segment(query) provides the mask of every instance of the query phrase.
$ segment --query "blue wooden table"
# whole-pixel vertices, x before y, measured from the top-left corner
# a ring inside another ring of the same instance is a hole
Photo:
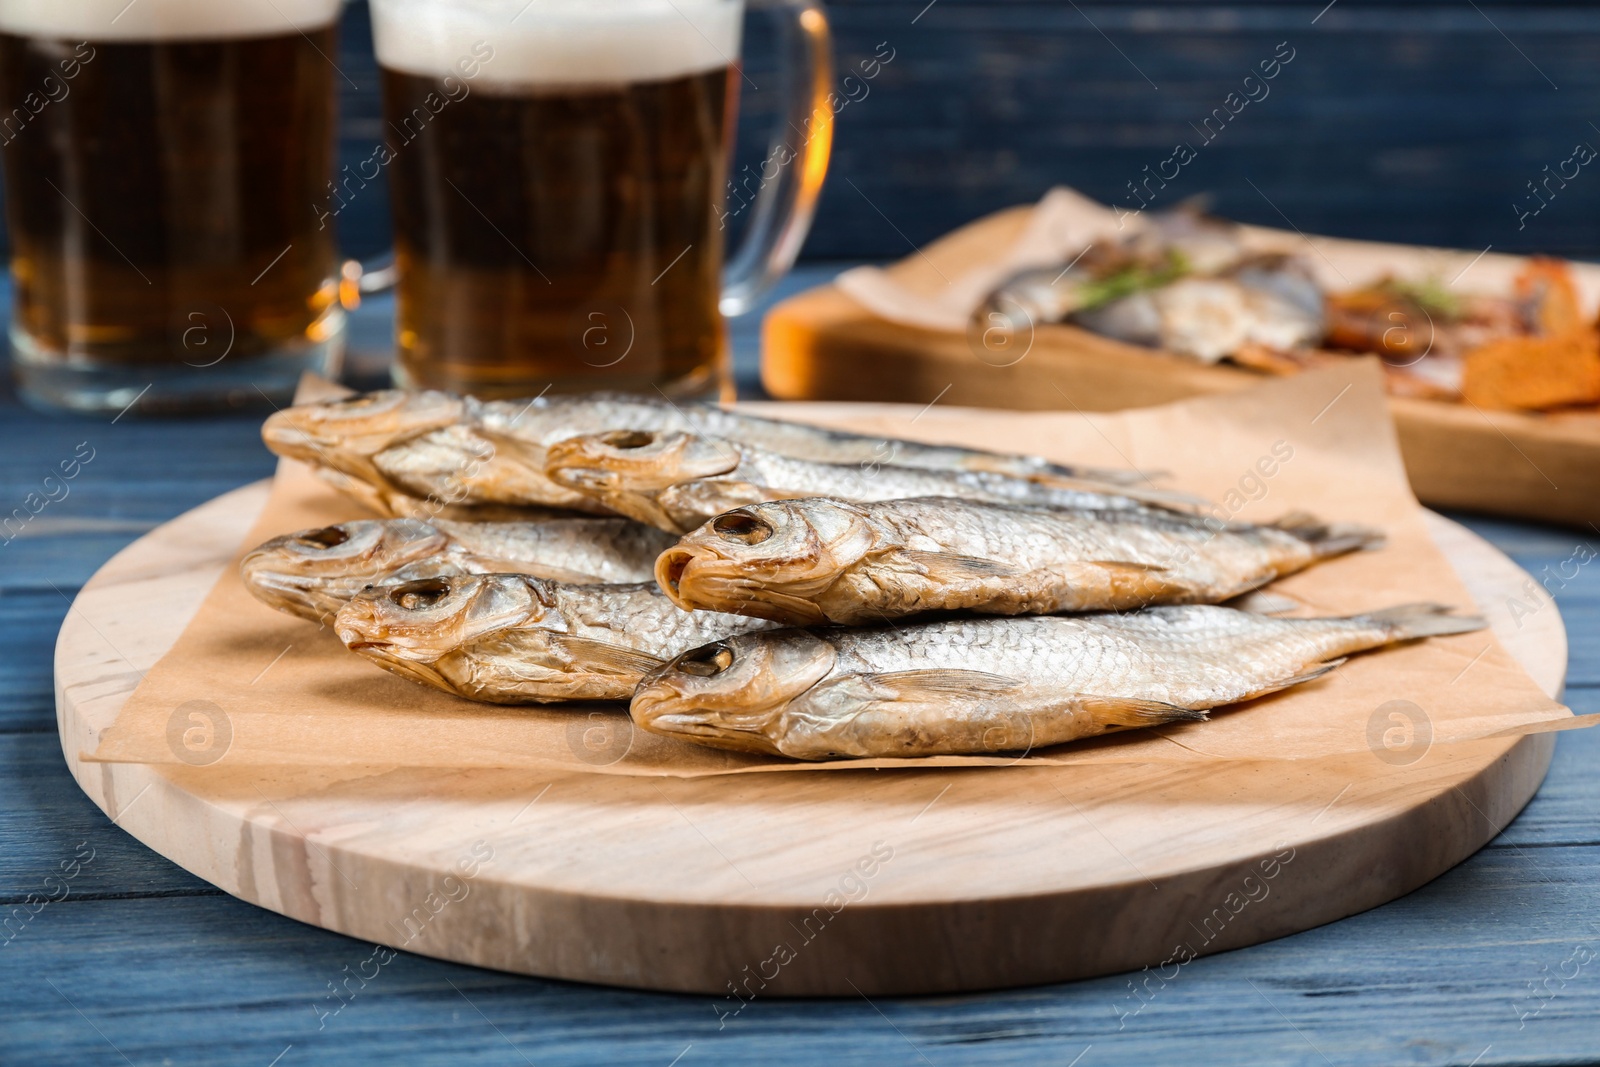
[[[116,550],[160,522],[272,470],[254,414],[167,422],[87,420],[39,415],[0,398],[0,512],[8,512],[84,441],[95,450],[65,499],[52,503],[0,550],[0,937],[0,1064],[243,1064],[288,1067],[320,1063],[697,1065],[711,1063],[1049,1064],[1094,1067],[1110,1064],[1500,1065],[1600,1064],[1600,729],[1562,736],[1548,781],[1528,809],[1482,852],[1412,895],[1371,912],[1269,944],[1195,961],[1132,1014],[1129,976],[982,995],[907,999],[756,1002],[722,1028],[712,998],[622,991],[492,973],[401,953],[336,1016],[318,1022],[329,988],[371,954],[371,946],[278,916],[227,896],[135,842],[83,797],[65,770],[55,730],[51,659],[55,635],[76,589]],[[1600,568],[1589,566],[1556,593],[1573,644],[1567,700],[1580,712],[1600,712]],[[1535,574],[1571,557],[1578,543],[1600,547],[1600,534],[1463,518]],[[357,316],[355,370],[370,377],[381,369],[390,307],[378,301]],[[741,383],[754,388],[755,321],[735,328]],[[785,284],[790,291],[823,279],[831,269],[811,266]]]

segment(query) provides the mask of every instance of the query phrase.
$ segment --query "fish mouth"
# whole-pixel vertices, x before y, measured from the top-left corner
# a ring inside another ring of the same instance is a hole
[[[718,556],[682,546],[674,546],[664,551],[658,558],[655,571],[658,584],[674,604],[687,611],[705,610],[729,613],[795,625],[821,625],[828,621],[826,613],[816,604],[744,574],[739,566]]]
[[[329,589],[312,579],[302,580],[277,572],[241,568],[245,587],[257,599],[271,607],[311,622],[324,623],[331,621],[349,600],[332,594]]]
[[[655,566],[655,577],[661,588],[676,605],[685,610],[695,610],[695,605],[686,601],[680,594],[680,587],[684,576],[689,567],[698,560],[699,554],[689,549],[677,546],[664,550],[657,559]]]
[[[642,729],[664,736],[688,738],[711,747],[768,755],[782,754],[765,734],[775,709],[746,713],[740,719],[730,719],[725,713],[713,712],[695,706],[694,700],[666,681],[652,682],[647,678],[634,692],[629,709],[632,721]]]

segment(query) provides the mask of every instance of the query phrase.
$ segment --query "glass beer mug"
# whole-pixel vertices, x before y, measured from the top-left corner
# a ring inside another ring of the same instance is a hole
[[[315,213],[333,171],[336,109],[335,36],[342,0],[0,0],[0,142],[5,164],[13,288],[10,334],[14,373],[26,398],[81,410],[178,409],[287,398],[303,369],[336,373],[345,331],[334,231]]]
[[[807,229],[828,159],[832,114],[824,103],[831,77],[828,26],[815,0],[756,0],[779,19],[786,105],[753,201],[745,243],[724,269],[724,192],[742,74],[739,60],[745,0],[372,0],[375,45],[383,76],[387,141],[357,178],[386,169],[390,185],[398,282],[397,379],[402,385],[504,397],[603,388],[703,397],[729,387],[725,315],[741,313],[792,264]]]

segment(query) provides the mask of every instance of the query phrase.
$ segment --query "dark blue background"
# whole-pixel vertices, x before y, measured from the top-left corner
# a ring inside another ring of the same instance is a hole
[[[1586,168],[1520,231],[1513,203],[1529,204],[1527,186],[1585,142],[1600,149],[1600,48],[1600,7],[1589,4],[1363,2],[1255,3],[1078,4],[1053,0],[836,0],[828,7],[836,34],[839,77],[886,42],[896,57],[837,118],[834,162],[806,259],[892,258],[986,212],[1036,198],[1054,183],[1072,184],[1104,200],[1132,204],[1125,187],[1186,140],[1200,151],[1157,203],[1209,191],[1218,210],[1238,219],[1323,233],[1463,247],[1592,256],[1600,249],[1600,175]],[[346,88],[343,156],[350,162],[368,156],[381,131],[366,6],[357,3],[347,15],[340,63],[360,89]],[[750,15],[746,64],[760,91],[744,90],[740,162],[760,162],[777,97],[763,15]],[[1282,41],[1295,51],[1264,99],[1249,105],[1205,147],[1190,124],[1202,122]],[[342,220],[347,248],[364,255],[387,244],[387,206],[381,196],[366,196]]]
[[[840,77],[887,42],[895,58],[838,118],[834,166],[805,256],[811,260],[895,257],[980,214],[1036,198],[1053,183],[1070,183],[1104,200],[1129,203],[1126,184],[1168,157],[1179,140],[1201,145],[1193,128],[1284,41],[1295,51],[1263,100],[1248,105],[1169,187],[1158,204],[1209,191],[1219,212],[1245,220],[1331,234],[1465,247],[1593,256],[1600,247],[1600,175],[1585,169],[1520,231],[1513,203],[1527,202],[1527,183],[1570,156],[1577,142],[1600,143],[1600,10],[1591,4],[1426,3],[1315,0],[1311,3],[1083,3],[1055,0],[833,0]],[[348,8],[338,63],[345,74],[342,157],[349,164],[368,157],[382,133],[366,3]],[[763,15],[749,16],[747,67],[760,92],[745,86],[739,163],[760,163],[777,95]],[[387,202],[374,188],[340,217],[346,248],[359,256],[387,245]]]

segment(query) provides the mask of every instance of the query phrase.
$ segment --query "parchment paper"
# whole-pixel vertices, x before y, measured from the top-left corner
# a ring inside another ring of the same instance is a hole
[[[474,704],[396,677],[345,650],[333,634],[255,602],[230,567],[172,650],[149,673],[87,759],[147,763],[196,762],[177,741],[187,701],[206,701],[224,717],[231,736],[222,759],[241,765],[346,764],[445,767],[532,767],[633,775],[695,776],[748,771],[803,772],[842,768],[1308,759],[1369,749],[1375,712],[1391,700],[1411,701],[1427,715],[1435,744],[1581,725],[1568,709],[1548,699],[1488,631],[1435,639],[1361,655],[1322,680],[1213,714],[1213,719],[1013,756],[803,763],[717,751],[635,730],[618,705],[504,707]],[[1112,414],[1022,413],[932,407],[825,405],[789,410],[865,432],[1042,454],[1054,460],[1172,472],[1166,483],[1216,500],[1220,517],[1266,521],[1298,509],[1332,520],[1378,525],[1390,535],[1387,547],[1331,561],[1277,583],[1272,589],[1299,600],[1304,615],[1342,615],[1423,600],[1473,609],[1469,594],[1429,537],[1405,479],[1375,363],[1356,359],[1342,366],[1267,383],[1255,390]],[[325,488],[298,464],[284,462],[266,510],[240,551],[281,533],[362,517],[361,508]]]

